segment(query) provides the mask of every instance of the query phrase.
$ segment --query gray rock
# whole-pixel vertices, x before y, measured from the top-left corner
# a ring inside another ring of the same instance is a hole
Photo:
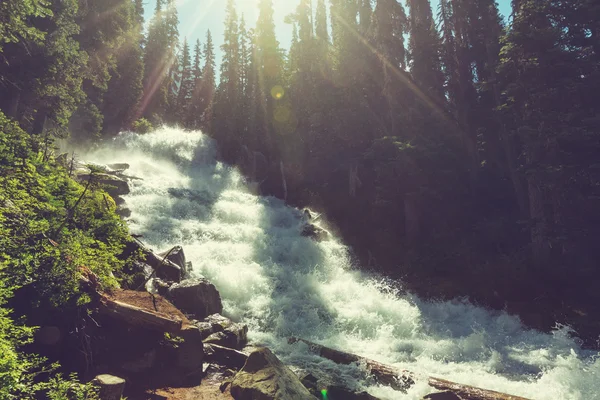
[[[222,312],[222,303],[219,293],[213,284],[203,278],[188,279],[176,284],[172,285],[169,290],[169,298],[173,303],[177,307],[186,313],[193,315],[196,319],[202,319],[212,314],[218,313]]]
[[[329,233],[325,230],[313,224],[309,224],[304,225],[302,229],[301,234],[303,237],[307,237],[319,242],[329,239]]]
[[[182,370],[183,373],[187,373],[197,371],[201,371],[204,358],[204,345],[198,328],[194,326],[188,326],[183,328],[179,335],[184,341],[177,346],[177,367]]]
[[[107,167],[114,171],[117,171],[122,172],[130,168],[130,165],[127,163],[113,163],[111,164],[107,164]]]
[[[188,271],[188,263],[186,262],[186,258],[182,246],[176,246],[171,249],[167,251],[159,253],[158,255],[161,259],[165,258],[173,263],[179,267],[181,271],[182,278],[189,276],[189,272],[191,272],[191,267]]]
[[[444,392],[440,392],[432,393],[427,395],[422,399],[427,400],[461,400],[461,397],[460,397],[456,394],[450,391],[446,391]]]
[[[128,372],[135,373],[141,373],[149,370],[154,367],[157,356],[156,350],[151,350],[140,357],[134,360],[129,361],[122,364],[122,369]]]
[[[238,349],[242,349],[248,342],[247,336],[248,328],[246,324],[236,323],[225,317],[218,314],[214,314],[207,317],[204,321],[196,322],[196,324],[202,332],[203,340],[207,343],[217,344],[223,346]]]
[[[123,179],[116,176],[104,173],[97,173],[93,175],[93,181],[103,186],[103,188],[107,193],[113,197],[118,196],[125,195],[130,193],[130,189],[127,181]],[[83,182],[87,182],[90,178],[90,174],[77,174],[77,179]]]
[[[236,350],[214,344],[205,344],[204,349],[205,361],[211,363],[229,368],[236,369],[242,368],[248,359],[248,355]]]
[[[314,400],[313,396],[302,384],[296,375],[278,360],[276,356],[267,348],[262,348],[251,353],[243,368],[235,377],[231,385],[231,394],[237,400],[287,400],[291,399],[298,400]]]

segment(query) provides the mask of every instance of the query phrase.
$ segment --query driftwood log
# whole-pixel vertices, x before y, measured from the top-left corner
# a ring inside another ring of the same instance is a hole
[[[311,351],[338,364],[346,364],[357,363],[365,365],[368,373],[380,384],[392,387],[396,390],[406,391],[417,379],[416,375],[406,370],[399,369],[395,367],[386,365],[370,359],[354,354],[337,350],[300,338],[292,337],[288,339],[288,344],[300,342],[307,344]],[[464,400],[528,400],[528,399],[503,393],[471,386],[433,377],[427,377],[429,386],[439,390],[448,391],[454,393]]]
[[[100,300],[98,311],[100,314],[109,316],[127,323],[127,325],[162,332],[177,333],[181,331],[183,321],[177,317],[171,317],[155,312],[151,312],[135,306],[111,299],[103,295]]]

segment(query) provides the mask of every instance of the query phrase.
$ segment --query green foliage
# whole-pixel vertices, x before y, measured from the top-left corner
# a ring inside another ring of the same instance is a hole
[[[79,283],[80,267],[85,266],[97,275],[100,290],[118,286],[117,277],[126,262],[118,258],[128,237],[127,228],[115,213],[114,202],[107,202],[106,194],[92,185],[86,189],[72,179],[59,164],[45,162],[43,156],[30,149],[35,139],[30,137],[15,123],[0,113],[0,398],[29,398],[35,391],[45,391],[50,399],[94,399],[88,386],[56,376],[42,385],[33,385],[31,372],[42,367],[41,360],[23,354],[18,349],[30,340],[34,329],[15,324],[4,305],[18,288],[27,286],[33,288],[34,296],[27,300],[44,307],[75,307],[84,305],[92,299],[81,291]]]
[[[144,118],[141,118],[133,123],[132,126],[132,131],[138,133],[142,134],[151,132],[154,128],[151,122]]]

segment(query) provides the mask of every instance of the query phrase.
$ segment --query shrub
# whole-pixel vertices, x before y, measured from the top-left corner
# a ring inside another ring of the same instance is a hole
[[[132,131],[136,133],[143,134],[148,133],[154,130],[154,128],[151,122],[144,118],[141,118],[133,123],[132,126]]]

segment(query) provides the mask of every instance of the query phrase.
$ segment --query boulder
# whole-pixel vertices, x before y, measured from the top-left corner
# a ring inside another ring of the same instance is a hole
[[[222,303],[219,293],[213,284],[203,278],[198,278],[194,279],[188,279],[173,285],[169,288],[169,297],[172,301],[174,305],[186,313],[193,315],[198,319],[202,319],[212,314],[218,313],[222,312]]]
[[[461,397],[460,397],[456,394],[450,391],[446,391],[444,392],[440,392],[432,393],[427,395],[422,399],[427,400],[461,400]]]
[[[123,179],[113,175],[105,173],[95,173],[93,176],[93,181],[103,186],[103,188],[107,193],[113,197],[129,194],[130,193],[130,189],[127,181]],[[90,174],[79,174],[77,176],[78,180],[86,182],[90,179]]]
[[[295,374],[290,370],[267,348],[261,348],[251,353],[241,371],[237,373],[231,385],[231,394],[237,400],[287,400],[291,399],[298,400],[314,400],[314,396],[306,389]]]
[[[325,230],[313,224],[307,223],[309,224],[304,225],[302,229],[301,234],[303,237],[307,237],[319,242],[323,241],[328,239],[329,233]]]
[[[182,268],[167,258],[162,257],[143,247],[141,248],[146,257],[145,262],[153,268],[156,272],[156,276],[159,278],[169,282],[181,282],[183,274]]]
[[[111,375],[106,374],[102,374],[95,377],[93,384],[99,388],[98,394],[100,400],[121,400],[125,386],[126,381],[124,379]]]
[[[353,391],[341,386],[335,385],[331,385],[322,390],[326,390],[327,399],[334,400],[379,400],[377,398],[364,391],[362,392],[357,392]]]
[[[167,251],[158,254],[161,260],[165,258],[176,265],[181,269],[182,278],[186,278],[189,272],[187,269],[188,265],[182,246],[176,246],[171,249]]]
[[[239,323],[235,323],[229,319],[218,314],[214,314],[209,316],[203,321],[195,323],[201,331],[205,343],[212,343],[227,347],[238,349],[242,349],[247,343],[247,335],[248,329],[247,325]]]
[[[246,324],[233,324],[224,331],[214,333],[207,337],[204,341],[206,343],[218,344],[219,345],[236,349],[242,349],[247,343],[247,333],[248,329]]]
[[[132,373],[141,373],[146,372],[150,370],[155,366],[155,362],[157,358],[157,354],[156,350],[150,350],[139,357],[133,360],[128,361],[122,364],[121,367],[124,371]]]
[[[204,347],[205,362],[212,363],[229,368],[236,369],[242,368],[248,359],[248,355],[236,350],[214,344],[205,344]]]
[[[183,342],[178,344],[176,351],[177,353],[177,366],[184,374],[191,373],[198,371],[202,372],[202,366],[204,358],[204,346],[200,335],[200,331],[197,327],[190,325],[184,326],[179,335],[183,340]]]
[[[107,164],[107,167],[112,170],[122,172],[130,168],[130,165],[127,163],[110,163],[112,164]]]

